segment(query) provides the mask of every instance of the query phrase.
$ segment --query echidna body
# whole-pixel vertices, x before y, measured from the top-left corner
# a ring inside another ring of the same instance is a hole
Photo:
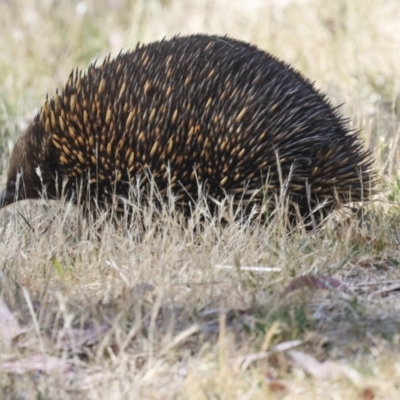
[[[197,35],[175,38],[137,47],[134,51],[121,54],[114,59],[107,58],[101,66],[91,65],[86,73],[72,72],[64,89],[46,102],[15,146],[10,162],[6,188],[0,196],[0,207],[18,200],[40,198],[44,186],[48,197],[59,198],[63,181],[66,196],[76,200],[77,185],[83,185],[82,199],[87,205],[94,201],[108,203],[113,193],[127,197],[130,185],[144,184],[150,171],[161,192],[169,189],[182,195],[184,199],[197,198],[199,182],[210,199],[220,199],[227,194],[235,194],[244,201],[262,202],[267,192],[279,192],[286,181],[286,192],[305,217],[316,203],[326,201],[326,207],[334,207],[338,202],[357,201],[369,198],[374,185],[374,174],[371,168],[372,160],[355,133],[346,128],[346,122],[308,80],[288,65],[251,45],[225,37]],[[21,171],[23,177],[17,190],[17,176]]]

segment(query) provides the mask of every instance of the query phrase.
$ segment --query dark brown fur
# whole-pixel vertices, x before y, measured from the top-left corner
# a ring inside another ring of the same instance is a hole
[[[99,202],[109,203],[112,193],[127,197],[131,184],[145,186],[147,172],[151,172],[162,194],[169,188],[186,198],[197,198],[199,181],[209,197],[217,200],[230,193],[247,202],[261,203],[267,193],[279,193],[283,182],[287,181],[286,192],[305,217],[317,203],[327,200],[326,211],[339,202],[358,201],[369,198],[374,188],[375,176],[371,168],[372,160],[355,133],[349,130],[346,122],[312,84],[291,67],[251,45],[224,37],[197,35],[153,43],[106,61],[100,66],[91,65],[87,73],[73,72],[62,92],[46,102],[17,144],[11,157],[6,188],[0,196],[0,207],[18,200],[41,197],[43,183],[48,197],[59,199],[63,180],[67,198],[76,199],[77,185],[84,185],[83,202],[90,203],[95,197]],[[16,190],[17,172],[23,172],[20,187]]]

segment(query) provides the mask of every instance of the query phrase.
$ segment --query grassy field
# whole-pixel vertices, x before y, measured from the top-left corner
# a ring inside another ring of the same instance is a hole
[[[343,213],[333,214],[319,232],[306,233],[301,228],[289,235],[278,218],[270,224],[247,227],[233,221],[223,228],[216,218],[204,224],[201,232],[183,228],[178,217],[164,212],[155,218],[154,210],[143,211],[146,234],[140,237],[138,229],[125,230],[108,223],[79,223],[79,211],[69,204],[39,201],[21,202],[0,211],[0,399],[361,399],[400,399],[400,217],[399,140],[400,118],[400,11],[397,0],[90,0],[86,1],[48,0],[0,0],[0,185],[4,185],[9,156],[15,140],[47,97],[63,86],[73,67],[85,68],[95,59],[165,37],[200,32],[223,34],[249,41],[289,62],[317,84],[341,110],[372,152],[380,180],[380,194],[368,205],[362,222]]]

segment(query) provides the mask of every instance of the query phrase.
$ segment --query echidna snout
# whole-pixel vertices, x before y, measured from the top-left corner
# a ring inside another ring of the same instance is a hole
[[[293,68],[251,45],[225,37],[196,35],[165,40],[138,47],[133,51],[118,55],[115,59],[107,58],[101,66],[91,65],[86,73],[72,72],[64,89],[46,102],[17,143],[11,158],[6,190],[0,196],[0,208],[23,198],[39,198],[44,185],[49,198],[58,198],[62,188],[67,198],[75,200],[78,186],[85,187],[80,200],[89,205],[93,200],[107,205],[114,193],[127,197],[132,184],[146,190],[146,174],[150,171],[161,193],[173,192],[188,200],[197,198],[199,181],[210,199],[222,199],[227,193],[235,196],[246,204],[261,204],[265,198],[265,191],[280,193],[282,187],[304,217],[317,204],[325,201],[327,211],[341,202],[366,200],[374,193],[375,178],[370,155],[365,151],[356,133],[348,129],[346,122],[315,87]],[[20,171],[22,175],[19,188],[15,188]]]
[[[11,155],[7,178],[6,187],[0,194],[0,208],[4,207],[15,202],[16,201],[26,199],[33,199],[38,198],[39,194],[36,188],[38,188],[40,183],[39,177],[32,168],[34,168],[26,154],[25,146],[30,144],[26,139],[29,134],[28,131],[24,135],[19,138],[15,144]]]

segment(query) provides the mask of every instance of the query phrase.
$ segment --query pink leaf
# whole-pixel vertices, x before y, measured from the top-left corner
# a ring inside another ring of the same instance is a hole
[[[14,338],[23,332],[19,326],[17,319],[15,318],[2,298],[0,296],[0,342],[10,343],[12,340]]]
[[[328,276],[320,275],[313,275],[309,274],[307,275],[303,275],[299,277],[293,279],[285,289],[284,294],[285,295],[295,290],[302,289],[320,290],[339,289],[344,290],[348,290],[348,286],[336,279],[332,278]]]

